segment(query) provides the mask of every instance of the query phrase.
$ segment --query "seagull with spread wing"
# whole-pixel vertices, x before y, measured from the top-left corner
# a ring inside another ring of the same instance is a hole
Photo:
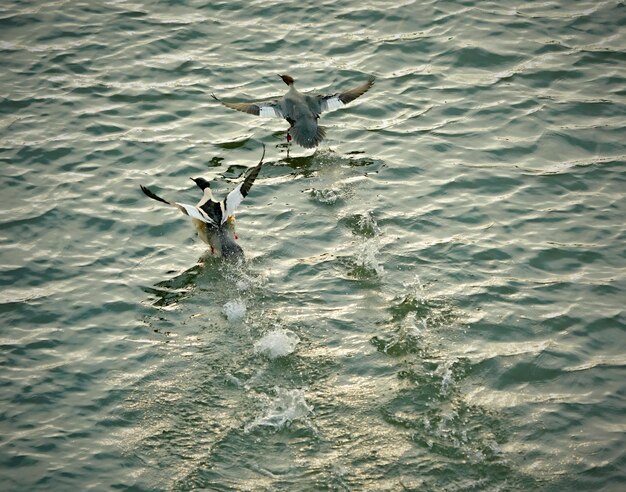
[[[197,178],[191,178],[203,192],[203,196],[196,206],[167,200],[157,195],[145,186],[140,185],[141,190],[150,198],[172,206],[191,218],[200,238],[211,247],[211,251],[218,256],[237,258],[243,257],[243,250],[236,242],[237,238],[234,227],[234,213],[236,209],[248,194],[261,169],[265,152],[265,146],[263,146],[263,154],[258,164],[251,169],[243,181],[221,201],[214,201],[212,194],[209,181],[201,177]]]
[[[295,87],[293,77],[286,75],[278,75],[289,87],[288,91],[282,98],[258,103],[230,103],[221,101],[212,93],[212,97],[220,102],[226,107],[258,116],[267,117],[280,117],[286,119],[290,125],[287,134],[287,143],[293,139],[297,144],[305,148],[317,147],[326,135],[325,128],[318,126],[318,120],[322,112],[340,108],[367,92],[374,83],[375,79],[372,75],[365,83],[346,91],[329,95],[310,95],[299,92]]]

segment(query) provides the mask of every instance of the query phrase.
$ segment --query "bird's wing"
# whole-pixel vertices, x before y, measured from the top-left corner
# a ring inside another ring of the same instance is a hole
[[[148,188],[140,184],[140,187],[144,194],[153,199],[172,206],[179,209],[183,214],[211,225],[216,225],[214,220],[213,220],[202,210],[192,205],[169,201],[157,195]]]
[[[222,101],[213,94],[210,94],[213,98],[228,108],[262,117],[276,117],[285,118],[281,108],[279,99],[265,102],[253,103],[230,103]]]
[[[238,185],[235,189],[228,194],[223,203],[224,214],[222,216],[221,221],[222,225],[229,217],[233,215],[236,209],[243,200],[248,194],[262,167],[265,154],[265,145],[263,145],[263,154],[258,164],[248,173],[243,182]]]
[[[376,77],[370,76],[366,82],[354,88],[343,92],[330,95],[323,95],[317,96],[320,106],[320,112],[334,110],[342,107],[359,97],[369,90],[373,85]]]

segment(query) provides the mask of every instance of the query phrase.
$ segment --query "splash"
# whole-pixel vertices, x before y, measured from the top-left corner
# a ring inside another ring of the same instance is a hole
[[[250,282],[249,282],[246,280],[241,279],[236,282],[236,288],[240,291],[244,291],[249,289],[250,287]]]
[[[282,329],[277,329],[268,333],[254,344],[255,351],[266,355],[273,359],[286,356],[292,353],[300,340],[298,336],[290,330]]]
[[[427,321],[424,319],[417,319],[416,313],[409,313],[402,322],[400,329],[400,334],[402,338],[412,338],[416,339],[422,337],[422,330],[427,330]]]
[[[332,205],[336,203],[340,199],[341,195],[339,191],[332,189],[313,189],[311,193],[313,198],[318,202],[323,204]]]
[[[304,390],[298,389],[289,390],[275,386],[276,397],[268,403],[265,413],[249,424],[245,426],[245,433],[260,427],[268,427],[272,428],[276,431],[280,430],[293,421],[306,417],[314,408],[306,403],[304,394]]]
[[[384,267],[380,263],[376,257],[379,251],[379,245],[377,239],[371,239],[361,243],[356,253],[355,258],[357,265],[365,271],[373,273],[380,278],[384,273]]]
[[[372,237],[379,236],[381,231],[376,220],[373,215],[371,211],[359,216],[355,225],[354,231],[363,235]]]
[[[425,292],[425,287],[419,275],[415,273],[413,280],[408,282],[403,282],[403,286],[418,299],[424,298]]]
[[[235,286],[239,292],[243,292],[252,290],[258,288],[262,287],[265,279],[261,274],[253,273],[246,269],[242,268],[236,271],[234,276],[235,282]]]
[[[448,392],[450,385],[454,383],[454,376],[453,369],[454,365],[457,361],[456,359],[452,359],[444,362],[438,366],[434,373],[436,375],[441,377],[441,394],[445,396]]]
[[[381,230],[376,219],[372,211],[365,211],[367,212],[352,214],[348,214],[341,219],[354,235],[368,237],[377,237],[381,236]]]
[[[233,300],[228,302],[224,304],[222,310],[228,321],[233,322],[241,321],[245,317],[246,313],[246,303],[242,300]]]

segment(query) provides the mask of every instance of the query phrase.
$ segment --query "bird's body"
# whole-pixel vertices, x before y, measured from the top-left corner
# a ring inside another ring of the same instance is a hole
[[[145,195],[153,199],[178,208],[181,212],[190,217],[200,239],[211,247],[212,252],[219,256],[234,258],[243,257],[243,250],[236,242],[237,237],[235,233],[234,222],[234,213],[239,204],[247,195],[261,169],[265,152],[265,147],[260,162],[251,170],[243,181],[221,201],[214,201],[209,182],[203,178],[191,178],[203,192],[203,196],[195,206],[177,202],[173,202],[160,197],[146,187],[140,186]]]
[[[214,223],[210,223],[192,217],[192,223],[195,228],[199,238],[204,242],[210,246],[212,252],[218,256],[231,257],[238,257],[243,256],[243,250],[236,242],[237,237],[235,231],[235,220],[234,215],[228,216],[225,221],[221,224],[221,218],[224,212],[224,207],[214,205],[220,205],[224,202],[215,202],[209,197],[210,202],[205,200],[205,195],[196,206],[197,209],[209,210],[209,216],[214,219]],[[206,189],[210,194],[210,189],[206,187]]]
[[[367,82],[347,91],[330,95],[315,95],[303,94],[295,88],[294,79],[288,75],[279,75],[289,87],[288,92],[281,98],[265,102],[255,103],[232,103],[222,102],[226,107],[258,116],[273,117],[281,117],[288,121],[290,125],[287,135],[288,143],[292,138],[299,145],[305,148],[317,147],[326,135],[325,129],[318,125],[318,120],[322,112],[340,108],[362,95],[374,84],[374,77],[370,77]],[[212,96],[219,101],[218,97]]]

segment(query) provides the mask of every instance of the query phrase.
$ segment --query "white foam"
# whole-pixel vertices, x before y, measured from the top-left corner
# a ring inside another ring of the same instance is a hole
[[[244,430],[247,432],[259,427],[270,427],[279,430],[295,420],[304,418],[313,410],[312,406],[308,405],[305,399],[304,390],[298,389],[289,390],[275,386],[276,397],[268,403],[265,413],[246,426]]]
[[[316,201],[320,202],[319,203],[331,205],[335,204],[340,197],[340,192],[336,190],[332,189],[312,189],[312,195]]]
[[[291,354],[295,349],[300,340],[298,336],[292,331],[280,328],[269,332],[254,344],[255,350],[259,353],[263,353],[273,359]]]
[[[246,303],[242,300],[233,300],[228,302],[224,304],[222,311],[229,321],[233,322],[240,321],[245,317],[246,311]]]

